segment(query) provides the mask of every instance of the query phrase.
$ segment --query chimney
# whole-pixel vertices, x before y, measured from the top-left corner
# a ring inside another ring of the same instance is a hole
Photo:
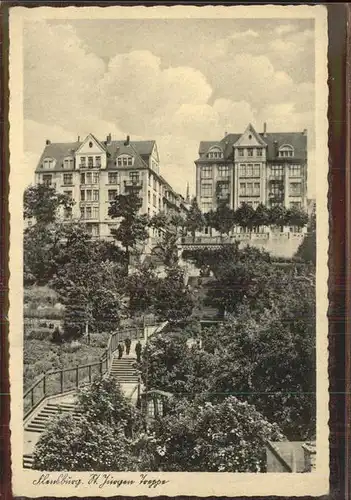
[[[78,141],[76,142],[80,142],[80,136],[78,136]]]
[[[111,133],[109,133],[106,138],[106,144],[110,144],[112,139]]]
[[[304,136],[307,136],[307,129],[304,129],[303,132],[302,132]]]
[[[126,140],[124,143],[125,146],[128,146],[130,143],[130,137],[131,136],[127,135]]]
[[[267,124],[268,123],[264,122],[263,135],[265,138],[267,135]]]
[[[46,141],[46,145],[50,145],[51,143],[51,142],[48,138]]]
[[[274,144],[274,156],[277,157],[278,155],[278,143],[275,139]]]

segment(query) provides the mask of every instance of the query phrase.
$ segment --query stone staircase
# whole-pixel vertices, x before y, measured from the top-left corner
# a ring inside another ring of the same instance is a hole
[[[71,414],[73,418],[79,420],[80,416],[80,412],[75,407],[74,403],[68,402],[55,402],[49,401],[35,413],[33,417],[28,420],[24,427],[24,431],[38,436],[45,431],[48,424],[56,417]],[[28,469],[32,468],[33,462],[33,456],[29,453],[23,454],[23,468]]]
[[[110,371],[110,375],[116,378],[117,381],[122,384],[138,384],[138,374],[137,370],[135,366],[136,362],[136,358],[129,358],[127,357],[119,359],[116,355],[112,361]]]

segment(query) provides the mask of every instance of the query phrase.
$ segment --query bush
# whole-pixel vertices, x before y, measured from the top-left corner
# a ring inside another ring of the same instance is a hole
[[[37,328],[39,329],[29,331],[29,332],[27,335],[27,339],[43,340],[50,338],[50,337],[52,333],[51,329],[47,328]]]
[[[58,327],[56,327],[53,332],[52,334],[52,338],[51,339],[53,343],[59,344],[63,341],[61,333]]]

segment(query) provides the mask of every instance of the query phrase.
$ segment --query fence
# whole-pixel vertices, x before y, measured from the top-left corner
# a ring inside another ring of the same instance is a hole
[[[96,376],[102,376],[108,372],[110,367],[114,351],[117,349],[118,343],[128,337],[132,339],[136,339],[143,338],[144,334],[143,328],[130,328],[112,333],[109,338],[104,352],[98,361],[88,364],[48,371],[43,374],[35,381],[33,385],[26,390],[23,397],[24,411],[24,419],[47,397],[66,393],[76,389],[86,383],[91,383]]]

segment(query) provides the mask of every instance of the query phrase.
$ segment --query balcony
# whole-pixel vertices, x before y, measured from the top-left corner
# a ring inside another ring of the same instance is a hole
[[[143,186],[143,181],[139,179],[130,179],[124,181],[124,185],[125,189],[141,189]]]

